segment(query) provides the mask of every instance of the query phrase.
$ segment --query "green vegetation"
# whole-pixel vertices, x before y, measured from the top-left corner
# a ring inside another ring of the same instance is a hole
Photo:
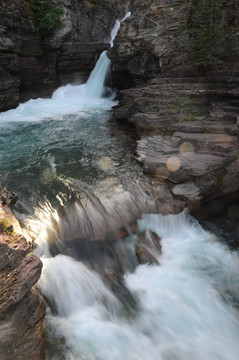
[[[51,0],[31,0],[32,2],[32,6],[33,14],[35,19],[36,25],[37,30],[40,35],[43,35],[50,31],[60,19],[64,12],[64,10],[62,6],[55,6],[53,5]]]
[[[193,11],[190,23],[187,26],[191,36],[190,46],[192,53],[193,63],[205,72],[210,69],[216,70],[217,67],[223,64],[224,60],[230,56],[234,49],[234,39],[233,32],[235,33],[233,23],[229,23],[226,14],[227,9],[226,8],[227,0],[197,0]],[[185,28],[185,18],[182,22],[182,28]]]
[[[13,226],[9,224],[9,222],[5,219],[4,219],[0,221],[0,233],[4,235],[9,234],[13,232]]]

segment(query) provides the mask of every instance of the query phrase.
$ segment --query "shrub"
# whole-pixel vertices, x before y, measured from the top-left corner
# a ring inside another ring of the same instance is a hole
[[[36,24],[36,28],[39,33],[43,34],[50,31],[60,19],[64,12],[64,10],[62,6],[54,6],[51,1],[52,0],[32,0],[32,9]]]
[[[13,228],[6,219],[4,219],[0,221],[0,233],[4,235],[9,234],[13,232]]]

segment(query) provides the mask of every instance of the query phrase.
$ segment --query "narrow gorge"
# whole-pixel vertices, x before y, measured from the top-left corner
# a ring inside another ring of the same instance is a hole
[[[237,360],[239,328],[239,254],[239,109],[238,30],[239,2],[235,0],[146,0],[88,0],[8,0],[2,0],[0,7],[0,286],[0,360],[186,360]]]

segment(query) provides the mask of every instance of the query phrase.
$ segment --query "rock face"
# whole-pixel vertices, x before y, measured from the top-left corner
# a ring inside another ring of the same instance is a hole
[[[119,95],[120,107],[115,110],[115,118],[120,121],[127,121],[135,125],[139,138],[136,150],[138,159],[142,164],[145,173],[167,184],[175,197],[187,200],[189,206],[198,206],[200,202],[207,201],[220,196],[226,196],[239,190],[238,126],[239,112],[238,102],[239,94],[238,58],[230,58],[217,73],[209,73],[203,77],[190,59],[190,53],[188,45],[189,32],[180,30],[183,15],[189,17],[192,12],[194,2],[188,1],[158,1],[150,0],[146,1],[134,0],[132,4],[132,16],[124,22],[114,42],[114,47],[108,53],[112,61],[113,79],[122,89]],[[239,15],[239,2],[230,3],[224,12],[229,16],[232,4],[234,9],[233,22]],[[234,48],[238,49],[238,38]]]
[[[1,111],[17,106],[19,102],[20,76],[19,74],[20,70],[20,59],[22,56],[23,48],[30,36],[33,42],[34,30],[30,15],[28,15],[28,10],[29,2],[26,1],[16,5],[14,1],[6,1],[2,0],[0,7],[0,75],[1,79],[0,88],[0,107]],[[20,21],[21,18],[25,20],[23,25]],[[25,38],[23,42],[23,34],[26,34]]]
[[[1,360],[33,360],[31,359],[41,360],[45,358],[45,326],[44,322],[45,306],[38,293],[32,289],[40,277],[42,265],[41,261],[32,252],[31,244],[27,242],[21,234],[16,234],[15,231],[19,233],[20,227],[16,219],[12,221],[13,217],[7,205],[3,205],[1,201],[0,206],[0,306],[0,356]],[[11,193],[0,186],[1,193]]]
[[[132,14],[122,25],[114,42],[114,47],[107,53],[112,61],[113,78],[117,84],[127,88],[129,84],[143,84],[148,80],[160,75],[160,77],[174,77],[178,78],[189,77],[197,78],[201,76],[197,67],[193,64],[190,46],[192,42],[192,19],[198,10],[196,6],[199,1],[189,0],[132,0],[130,7]],[[223,9],[224,19],[229,23],[235,25],[234,32],[239,19],[239,2],[229,0]],[[228,76],[236,75],[237,70],[230,67],[230,71],[226,65]],[[238,36],[234,40],[235,49],[238,49]],[[187,29],[185,26],[185,22],[189,24]],[[230,56],[230,61],[232,60],[232,56]]]
[[[177,67],[177,75],[183,76],[186,72],[188,76],[194,69],[188,65],[190,58],[186,46],[189,37],[180,31],[182,15],[189,16],[191,9],[191,1],[168,0],[132,0],[131,5],[132,15],[122,26],[119,32],[113,48],[108,54],[111,59],[113,64],[113,74],[114,78],[117,82],[121,79],[120,85],[125,86],[130,79],[132,84],[144,83],[146,80],[154,77],[165,70],[170,71],[171,74],[175,74],[175,70]]]
[[[56,2],[64,6],[64,14],[62,18],[62,22],[63,26],[56,27],[55,31],[49,39],[49,47],[53,49],[59,49],[59,53],[56,64],[57,72],[61,83],[65,83],[75,81],[85,81],[96,62],[101,52],[109,47],[110,38],[110,34],[116,19],[123,17],[128,10],[128,1],[126,0],[120,2],[107,0],[94,1],[96,0],[84,1],[65,0]]]
[[[98,202],[94,202],[91,194],[91,200],[88,196],[84,201],[82,196],[80,201],[76,203],[61,214],[60,220],[56,226],[52,223],[54,230],[54,234],[49,241],[51,254],[63,253],[70,254],[78,259],[83,260],[85,255],[93,260],[95,250],[105,244],[109,244],[120,239],[124,239],[137,232],[137,220],[140,219],[143,213],[160,213],[164,215],[179,213],[184,209],[184,204],[182,201],[173,199],[165,194],[163,186],[153,188],[152,183],[138,184],[134,183],[132,187],[126,190],[113,179],[106,179],[98,183],[97,188],[94,192],[94,198]],[[82,207],[82,200],[86,204]]]
[[[17,106],[20,101],[41,96],[49,96],[56,87],[67,82],[84,81],[93,68],[100,53],[109,46],[110,33],[116,18],[123,16],[127,10],[127,0],[120,3],[109,0],[94,1],[62,0],[52,0],[52,4],[62,5],[64,13],[59,24],[48,34],[41,36],[37,33],[30,0],[2,0],[0,6],[0,111],[4,111]]]

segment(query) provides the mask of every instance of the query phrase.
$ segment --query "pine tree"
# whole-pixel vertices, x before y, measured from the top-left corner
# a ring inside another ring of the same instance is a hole
[[[229,25],[225,23],[224,16],[224,6],[227,0],[198,0],[192,19],[192,40],[191,47],[193,60],[194,64],[202,69],[206,70],[210,68],[216,69],[218,65],[222,64],[227,55],[227,51],[233,46],[233,37],[231,29]]]
[[[63,15],[64,11],[62,6],[54,6],[51,0],[31,0],[32,4],[32,8],[36,24],[37,31],[44,34],[44,32],[50,31],[55,25],[59,20],[62,15]]]

